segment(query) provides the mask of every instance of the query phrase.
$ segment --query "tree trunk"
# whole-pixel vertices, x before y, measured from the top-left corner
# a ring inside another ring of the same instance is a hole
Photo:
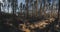
[[[0,7],[0,14],[1,12],[1,5]]]
[[[21,10],[20,14],[22,15],[22,9],[19,10]]]
[[[29,11],[28,10],[28,0],[26,0],[26,15],[27,13],[26,17],[28,18]]]
[[[0,4],[0,15],[1,13],[1,2]]]
[[[38,15],[38,0],[36,0],[36,18]]]
[[[44,0],[44,17],[46,17],[46,4],[47,0]]]
[[[9,6],[8,8],[8,14],[9,12]]]
[[[42,0],[40,0],[40,18],[42,15]]]
[[[34,4],[32,4],[32,16],[34,16],[34,12],[33,14],[34,8]]]
[[[60,0],[59,0],[59,4],[58,15],[58,22],[60,28]]]
[[[55,1],[53,0],[52,6],[51,10],[52,8],[51,13],[51,17],[53,17],[53,16],[54,8],[53,10],[54,6],[53,8],[54,4]]]

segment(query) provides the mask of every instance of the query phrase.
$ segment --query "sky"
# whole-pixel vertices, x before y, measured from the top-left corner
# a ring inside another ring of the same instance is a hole
[[[22,2],[24,5],[25,1],[26,0],[18,0],[18,7],[21,2]]]
[[[25,1],[26,0],[18,0],[18,3],[21,3],[21,1],[24,5]],[[1,2],[3,1],[1,0],[0,0]]]
[[[26,0],[18,0],[18,5],[22,2],[24,5],[25,1]],[[3,4],[2,0],[0,0],[2,2]],[[11,8],[9,9],[11,10]],[[8,9],[4,9],[6,10]],[[7,12],[8,11],[6,11],[6,12]],[[10,11],[10,12],[11,12],[12,11]]]
[[[0,0],[0,1],[1,1],[2,0]]]
[[[25,1],[26,0],[18,0],[19,4],[20,3],[22,2],[24,5]]]
[[[3,0],[0,0],[1,1]]]

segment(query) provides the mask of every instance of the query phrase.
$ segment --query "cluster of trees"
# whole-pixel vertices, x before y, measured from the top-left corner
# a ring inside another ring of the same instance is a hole
[[[23,12],[22,12],[24,10],[25,14],[28,19],[29,14],[30,14],[30,11],[32,16],[36,16],[36,17],[39,16],[42,17],[43,14],[45,18],[47,16],[48,13],[45,12],[50,11],[50,15],[49,16],[51,17],[56,15],[57,16],[55,13],[53,13],[55,10],[54,7],[55,7],[54,5],[55,5],[55,0],[25,0],[25,3],[24,4],[22,2],[18,5],[18,0],[3,0],[3,3],[0,2],[0,14],[2,10],[1,10],[1,6],[3,9],[4,13],[7,6],[7,9],[8,9],[8,14],[10,10],[9,9],[11,7],[12,10],[12,13],[13,15],[16,14],[17,9],[18,11],[21,11],[19,12],[19,15],[22,14]],[[58,15],[59,15],[60,11],[56,8],[57,9],[56,11],[58,10],[58,12],[59,12]],[[58,16],[59,20],[60,21],[60,16]],[[50,3],[51,1],[53,1],[53,3]],[[15,19],[14,19],[14,23],[15,23]],[[8,3],[6,4],[6,2]],[[57,6],[56,6],[57,7]],[[55,15],[54,15],[55,14]],[[17,23],[17,22],[16,23]],[[60,23],[60,22],[59,22]]]
[[[1,6],[0,4],[0,10],[1,12],[1,7],[2,5],[4,12],[6,7],[7,7],[8,11],[9,14],[9,8],[11,7],[13,15],[14,13],[15,15],[17,10],[21,12],[18,13],[22,14],[23,9],[25,13],[27,17],[28,17],[28,16],[31,12],[31,15],[35,15],[36,17],[40,15],[41,17],[44,12],[44,16],[46,17],[46,11],[50,9],[51,11],[51,15],[50,15],[51,17],[54,9],[53,8],[53,7],[56,1],[57,0],[25,0],[25,1],[24,5],[21,1],[20,5],[18,5],[18,0],[3,0],[3,3],[0,2]],[[52,2],[54,3],[49,3]],[[57,7],[57,5],[55,6]],[[58,8],[56,8],[56,9],[57,9]]]

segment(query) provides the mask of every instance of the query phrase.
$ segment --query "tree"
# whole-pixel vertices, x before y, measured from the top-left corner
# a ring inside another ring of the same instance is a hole
[[[25,8],[25,4],[24,3],[22,7],[24,7],[22,9],[24,10],[23,13],[25,17],[25,10],[26,12]]]
[[[23,10],[25,10],[25,4],[23,4]]]
[[[34,12],[34,3],[32,3],[32,17],[34,15],[33,10]]]
[[[26,15],[27,13],[26,17],[28,18],[29,13],[28,8],[28,4],[29,0],[25,0],[26,4]]]
[[[36,0],[36,18],[38,15],[38,0]]]
[[[59,28],[60,26],[59,22],[60,24],[60,0],[59,0],[59,4],[58,13],[58,20]]]
[[[13,14],[16,14],[16,11],[18,7],[18,3],[17,0],[13,0],[11,1],[11,5],[13,12]]]
[[[22,5],[24,4],[20,3],[20,10],[21,12],[20,13],[22,14]]]
[[[8,10],[8,14],[9,12],[9,5],[7,6],[8,8],[7,7]]]
[[[44,15],[46,18],[46,7],[47,9],[46,4],[47,0],[44,0]]]
[[[6,0],[2,0],[3,2],[3,7],[4,13],[7,5],[6,4]]]
[[[47,5],[48,8],[48,11],[52,10],[51,7],[51,2],[50,4],[51,0],[47,0],[48,5],[47,3],[48,7]],[[51,12],[47,15],[50,17],[51,17]]]
[[[34,1],[34,8],[35,12],[36,12],[36,1]],[[36,16],[36,13],[35,13],[33,14]]]
[[[9,8],[11,4],[11,0],[7,0],[8,6],[7,4],[8,14],[9,12]]]
[[[40,18],[42,15],[42,0],[38,1],[40,2]]]
[[[7,0],[8,3],[11,3],[12,0]]]
[[[51,16],[49,17],[53,17],[53,13],[54,9],[53,8],[55,0],[54,2],[54,0],[52,1],[51,12]]]
[[[30,16],[33,16],[34,5],[34,1],[32,0],[30,0],[30,7],[32,7],[32,15]]]
[[[1,12],[1,5],[2,3],[0,1],[0,14]]]
[[[1,8],[3,3],[0,2],[0,17],[1,15]]]

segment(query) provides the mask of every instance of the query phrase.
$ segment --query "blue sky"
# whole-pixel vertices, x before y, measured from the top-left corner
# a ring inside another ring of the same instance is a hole
[[[18,0],[19,4],[20,3],[22,2],[24,5],[25,1],[26,0]]]
[[[25,2],[25,0],[18,0],[18,7],[22,1],[23,5]]]

